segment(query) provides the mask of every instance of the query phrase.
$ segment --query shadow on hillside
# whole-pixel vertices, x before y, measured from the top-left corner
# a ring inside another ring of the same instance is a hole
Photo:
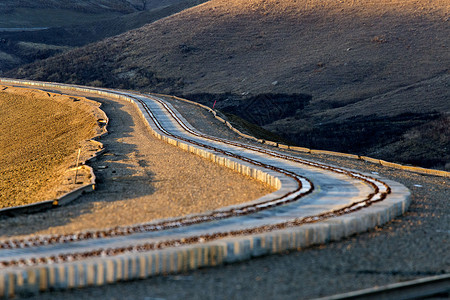
[[[297,112],[303,110],[310,102],[313,96],[306,94],[265,93],[252,96],[248,96],[229,93],[216,94],[202,93],[192,94],[182,95],[183,98],[190,99],[194,101],[208,106],[212,106],[216,102],[215,108],[220,109],[222,112],[238,116],[254,124],[261,126],[272,123],[278,120],[296,115]]]
[[[334,116],[327,115],[327,112],[337,107],[351,106],[354,102],[345,103],[330,101],[313,102],[312,96],[305,94],[292,94],[266,93],[249,96],[227,93],[216,94],[204,93],[182,95],[182,97],[211,107],[215,104],[215,109],[224,113],[232,124],[241,131],[262,139],[314,149],[327,150],[369,156],[389,161],[425,167],[445,170],[449,168],[449,155],[447,150],[450,146],[450,117],[446,114],[438,111],[426,112],[407,112],[385,116],[379,116],[375,114],[351,117],[340,121]]]

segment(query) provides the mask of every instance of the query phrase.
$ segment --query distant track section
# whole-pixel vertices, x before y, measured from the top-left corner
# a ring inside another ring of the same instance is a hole
[[[379,286],[367,289],[315,299],[313,300],[377,300],[381,299],[386,300],[415,299],[447,299],[450,295],[450,274],[444,274],[436,276],[421,278],[414,280],[386,285],[387,286]]]
[[[139,109],[152,134],[165,141],[277,188],[275,192],[246,204],[228,207],[202,214],[127,226],[111,228],[88,232],[76,232],[64,235],[38,236],[0,241],[0,295],[7,295],[11,290],[2,289],[2,274],[22,274],[29,271],[38,272],[43,265],[51,268],[55,263],[63,268],[80,264],[84,266],[85,261],[103,265],[109,258],[115,260],[130,256],[146,257],[145,276],[176,271],[244,259],[286,249],[293,249],[332,240],[379,225],[404,212],[409,204],[409,191],[401,185],[358,172],[303,159],[277,151],[202,134],[194,128],[168,103],[158,97],[122,91],[51,83],[12,80],[2,79],[0,83],[83,91],[133,102]],[[202,258],[176,255],[177,264],[169,262],[170,267],[148,263],[148,257],[170,253],[184,253],[190,249],[216,249],[218,243],[224,247],[214,257]],[[275,247],[273,237],[285,236],[287,231],[291,236],[286,244],[282,242]],[[123,278],[113,266],[108,272],[113,272],[114,281]],[[235,248],[237,243],[246,243],[249,239],[253,241],[248,246]],[[301,239],[296,236],[305,230],[309,232]],[[85,277],[82,285],[90,285],[89,278]],[[82,276],[90,276],[83,266]],[[46,286],[43,290],[57,283]]]

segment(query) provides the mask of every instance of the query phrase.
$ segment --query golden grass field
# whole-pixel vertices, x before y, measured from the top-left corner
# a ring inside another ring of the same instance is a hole
[[[0,149],[0,208],[27,204],[55,198],[57,191],[54,190],[54,186],[60,183],[65,172],[70,166],[75,164],[74,158],[78,148],[87,140],[94,136],[97,120],[92,111],[92,103],[84,99],[22,88],[0,86]]]

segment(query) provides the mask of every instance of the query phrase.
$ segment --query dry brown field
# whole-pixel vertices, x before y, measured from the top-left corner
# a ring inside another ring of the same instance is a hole
[[[76,155],[77,150],[89,139],[96,135],[97,119],[92,111],[100,107],[87,99],[64,96],[56,94],[22,88],[0,86],[0,208],[27,204],[54,199],[59,193],[55,186],[61,183],[67,170],[75,165]]]

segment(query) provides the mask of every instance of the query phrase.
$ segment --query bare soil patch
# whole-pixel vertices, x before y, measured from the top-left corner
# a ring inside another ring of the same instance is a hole
[[[100,130],[97,124],[97,116],[102,115],[99,109],[99,104],[84,98],[64,96],[57,94],[15,87],[0,86],[0,151],[0,208],[22,205],[53,199],[72,188],[77,187],[69,180],[73,172],[67,172],[69,168],[75,166],[75,154],[79,148],[83,148],[82,162],[89,154],[85,151],[93,147],[87,140],[98,134]],[[62,184],[61,188],[55,187]],[[76,181],[80,181],[81,177]]]

